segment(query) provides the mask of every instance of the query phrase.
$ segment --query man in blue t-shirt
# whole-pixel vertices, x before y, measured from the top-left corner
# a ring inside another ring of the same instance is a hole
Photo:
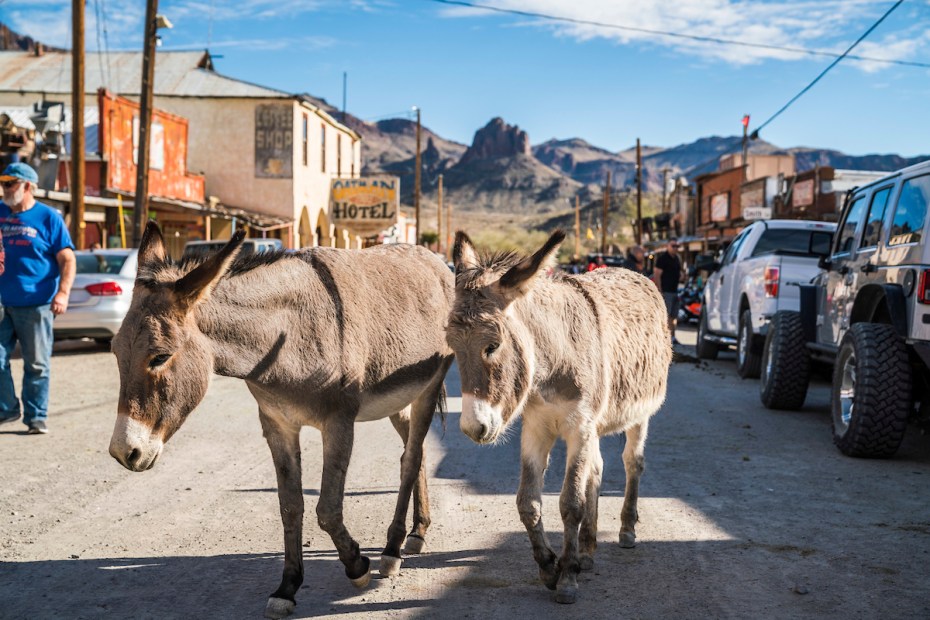
[[[51,356],[53,340],[53,316],[66,312],[76,269],[76,261],[70,236],[62,218],[55,210],[34,200],[38,177],[34,169],[24,163],[12,163],[0,175],[3,197],[0,207],[0,230],[5,257],[5,269],[0,278],[0,302],[4,310],[0,326],[0,424],[20,419],[20,402],[16,397],[9,361],[18,340],[21,347],[24,366],[22,393],[22,416],[30,434],[48,433],[47,418]]]

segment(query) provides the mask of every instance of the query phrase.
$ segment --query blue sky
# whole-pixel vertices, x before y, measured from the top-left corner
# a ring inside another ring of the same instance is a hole
[[[348,73],[348,111],[366,120],[408,114],[412,105],[421,107],[423,123],[444,137],[469,144],[475,131],[497,115],[527,131],[534,145],[552,138],[578,137],[613,152],[633,146],[638,136],[645,145],[672,146],[710,135],[737,135],[743,114],[752,114],[750,129],[765,121],[830,63],[832,59],[774,50],[705,43],[644,33],[457,7],[427,0],[161,0],[159,8],[176,26],[163,34],[163,49],[209,49],[218,56],[216,69],[226,75],[293,92],[308,92],[341,107],[343,71]],[[474,0],[480,4],[623,26],[841,53],[895,3],[881,0]],[[906,156],[930,154],[930,68],[845,60],[760,133],[764,139],[782,147],[805,146],[839,149],[849,154],[896,153]],[[930,0],[907,0],[852,53],[865,57],[930,63]],[[87,49],[140,49],[144,0],[86,0]],[[56,46],[70,47],[70,0],[0,0],[0,19],[15,30]]]

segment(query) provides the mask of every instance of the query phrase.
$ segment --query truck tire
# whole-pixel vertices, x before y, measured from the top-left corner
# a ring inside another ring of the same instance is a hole
[[[712,360],[716,360],[718,355],[718,344],[707,339],[708,332],[706,315],[702,309],[700,314],[696,342],[696,354],[699,359]]]
[[[855,323],[843,338],[834,368],[831,407],[834,442],[843,454],[854,457],[887,458],[895,454],[903,439],[912,402],[912,381],[907,346],[890,324]]]
[[[800,313],[791,311],[779,311],[774,316],[766,337],[762,358],[760,392],[761,401],[768,409],[791,410],[799,410],[803,405],[809,385],[811,373],[811,359],[806,346]]]
[[[758,378],[760,374],[762,359],[761,351],[755,341],[756,339],[752,329],[751,313],[748,308],[742,312],[739,322],[737,349],[737,370],[740,378]]]

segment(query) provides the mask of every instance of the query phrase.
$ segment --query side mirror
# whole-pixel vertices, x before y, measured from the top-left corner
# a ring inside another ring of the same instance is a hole
[[[821,255],[818,260],[818,267],[826,271],[830,271],[832,267],[832,261],[825,255]]]

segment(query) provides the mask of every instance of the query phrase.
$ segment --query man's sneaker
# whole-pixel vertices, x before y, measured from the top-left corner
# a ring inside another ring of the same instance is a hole
[[[21,416],[19,412],[11,413],[0,415],[0,424],[3,424],[14,421],[19,420]]]
[[[39,420],[30,423],[29,426],[28,434],[46,434],[49,432],[47,427],[44,421]]]

